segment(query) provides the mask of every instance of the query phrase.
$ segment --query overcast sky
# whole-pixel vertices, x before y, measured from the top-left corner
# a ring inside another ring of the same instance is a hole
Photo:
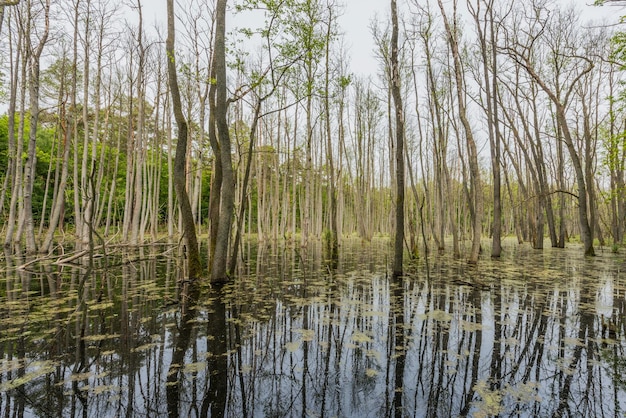
[[[376,15],[382,22],[390,16],[390,0],[343,0],[346,7],[344,15],[340,18],[340,24],[346,35],[346,45],[349,49],[350,54],[352,71],[358,74],[375,74],[377,64],[374,58],[374,46],[369,24]],[[582,11],[582,22],[593,20],[601,21],[605,19],[615,23],[620,16],[626,15],[626,7],[620,6],[608,6],[600,7],[592,6],[594,0],[558,0],[564,5],[575,3]],[[436,0],[429,0],[434,12],[438,8]],[[398,7],[401,8],[407,4],[406,0],[398,0]],[[451,0],[444,0],[444,5],[451,3]],[[464,0],[459,0],[460,4]]]
[[[373,74],[377,72],[378,64],[374,57],[374,50],[375,46],[372,37],[370,28],[372,20],[376,18],[382,22],[389,18],[390,0],[340,0],[344,5],[344,11],[339,21],[341,29],[345,34],[345,45],[348,50],[351,72],[361,75]],[[574,2],[582,11],[583,21],[592,20],[599,20],[605,18],[614,22],[622,15],[626,15],[626,8],[622,6],[610,6],[598,7],[592,6],[594,0],[558,0],[564,5]],[[157,20],[165,24],[166,16],[166,0],[144,0],[144,17]],[[227,23],[229,27],[237,26],[242,27],[253,25],[249,22],[245,22],[245,17],[237,14],[234,18],[231,14]],[[406,7],[407,0],[398,0],[398,6],[402,16],[402,8]],[[434,12],[437,8],[437,0],[429,0]],[[450,4],[451,0],[444,0],[444,4]],[[185,4],[185,0],[181,0],[179,5]],[[465,0],[459,0],[460,4]]]

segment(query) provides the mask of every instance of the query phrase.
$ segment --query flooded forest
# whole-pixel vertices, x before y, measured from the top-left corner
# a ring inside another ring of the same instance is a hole
[[[347,0],[0,0],[0,236],[4,243],[0,261],[0,417],[620,417],[626,414],[626,67],[626,0],[598,0],[593,5],[561,0],[381,0],[376,3]],[[365,23],[355,18],[372,9]]]

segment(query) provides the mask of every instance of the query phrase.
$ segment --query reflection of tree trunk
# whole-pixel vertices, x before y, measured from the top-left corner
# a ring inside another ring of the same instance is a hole
[[[233,325],[234,329],[235,343],[237,359],[237,366],[240,390],[241,390],[241,404],[242,412],[241,416],[244,418],[248,418],[247,397],[247,393],[244,378],[244,374],[242,370],[244,363],[242,356],[241,321],[239,314],[239,310],[235,305],[232,308]]]
[[[71,373],[79,375],[87,370],[85,338],[85,331],[87,327],[87,310],[86,301],[89,292],[88,279],[90,273],[88,268],[87,274],[82,277],[79,289],[79,305],[77,308],[76,333],[76,344],[75,363]],[[87,418],[87,392],[83,390],[84,386],[80,384],[79,380],[72,381],[72,389],[82,408],[82,417]],[[82,295],[80,291],[82,289]]]
[[[593,351],[594,347],[595,332],[593,327],[594,315],[589,313],[586,306],[593,305],[594,299],[588,296],[594,294],[593,290],[583,285],[583,287],[580,292],[580,300],[579,304],[581,308],[580,315],[580,327],[578,331],[578,341],[574,348],[571,360],[567,366],[567,370],[562,384],[560,388],[558,407],[552,417],[571,416],[569,401],[571,394],[571,387],[575,373],[578,368],[585,346],[582,342],[587,341],[587,351],[585,357],[589,363],[594,357]],[[590,386],[587,384],[587,389],[583,392],[578,394],[584,399],[578,399],[577,402],[584,403],[588,402],[588,390]],[[594,374],[588,371],[588,379]],[[563,338],[560,343],[564,345]]]
[[[463,400],[460,416],[468,416],[472,404],[472,400],[474,396],[474,388],[478,380],[479,366],[482,343],[482,327],[477,327],[475,334],[475,343],[474,347],[471,351],[472,364],[471,365],[471,379],[468,383],[469,390],[465,393],[465,397]],[[471,299],[475,313],[474,323],[478,324],[482,324],[481,301],[481,293],[479,289],[475,288],[472,290]]]
[[[9,294],[8,289],[10,279],[7,280],[7,297],[12,293],[15,303],[19,300],[27,300],[32,274],[25,271],[17,271],[15,286]],[[28,321],[22,321],[18,333],[18,337],[14,343],[10,343],[9,348],[9,359],[12,359],[14,349],[18,360],[25,366],[26,356],[26,345],[28,337],[26,332],[28,328]],[[26,404],[28,400],[27,393],[21,388],[13,394],[7,393],[7,405],[10,405],[10,395],[14,396],[14,417],[24,417]],[[16,379],[24,378],[26,371],[26,367],[20,367],[16,372]],[[6,409],[6,417],[9,417],[10,408]],[[8,373],[8,381],[13,377]],[[16,313],[22,313],[19,307]],[[17,260],[21,263],[25,260]]]
[[[200,417],[206,417],[209,410],[211,417],[222,417],[225,415],[228,383],[227,366],[227,341],[226,318],[226,307],[224,299],[223,285],[215,284],[211,292],[208,296],[209,303],[208,310],[208,319],[207,336],[212,338],[208,346],[208,350],[207,355],[208,359],[207,370],[211,373],[209,385],[202,403]]]
[[[405,365],[406,345],[404,332],[404,286],[402,280],[398,280],[396,283],[392,283],[391,305],[390,310],[393,316],[393,330],[389,330],[393,335],[395,351],[394,355],[395,361],[395,376],[394,387],[393,408],[395,417],[400,418],[404,416],[403,412],[404,410],[403,400],[404,388],[404,373]]]
[[[180,326],[178,330],[178,335],[174,334],[175,342],[172,357],[172,361],[169,368],[167,376],[166,392],[168,415],[170,418],[175,417],[179,417],[180,391],[181,388],[180,379],[182,375],[181,371],[183,367],[185,354],[190,344],[190,338],[196,313],[196,302],[198,297],[199,291],[197,284],[184,281],[180,293],[180,309],[181,313]]]
[[[307,418],[307,378],[309,371],[309,342],[307,339],[303,339],[303,357],[302,384],[301,388],[302,398],[302,407],[301,414],[302,418]],[[308,304],[303,307],[303,329],[306,330],[308,329],[309,317],[309,306]],[[306,301],[306,291],[304,298]]]
[[[226,310],[221,287],[215,287],[207,299],[211,301],[207,308],[209,317],[207,335],[212,338],[208,345],[207,360],[208,358],[207,370],[210,374],[210,383],[202,403],[200,416],[207,417],[210,410],[210,417],[219,417],[224,416],[226,402],[227,370]],[[168,417],[180,417],[180,401],[182,372],[186,353],[191,343],[191,339],[196,313],[196,304],[200,290],[196,282],[184,282],[180,295],[180,327],[174,336],[175,340],[171,363],[168,372],[166,390]]]
[[[522,349],[517,357],[517,361],[513,366],[510,373],[511,376],[516,376],[522,364],[523,359],[526,357],[530,350],[531,346],[534,347],[526,364],[526,368],[522,382],[527,383],[531,373],[533,364],[532,358],[537,357],[539,352],[543,346],[543,342],[536,337],[546,334],[545,333],[547,322],[547,316],[542,314],[545,307],[545,303],[539,302],[535,307],[534,303],[529,303],[530,297],[526,296],[523,306],[529,312],[534,311],[535,315],[535,319],[526,334],[528,337],[526,341],[522,344]],[[524,318],[520,316],[518,319],[518,327],[523,325],[519,322]]]
[[[435,329],[434,336],[431,342],[432,346],[431,350],[433,358],[429,373],[430,375],[428,404],[428,416],[436,416],[441,405],[440,400],[441,394],[443,389],[442,385],[444,378],[445,365],[448,360],[448,350],[450,349],[449,342],[450,342],[448,328],[439,321],[430,319],[423,322],[427,325],[429,321],[433,321],[433,328]],[[447,297],[442,294],[435,301],[435,309],[446,309],[447,301]]]
[[[502,365],[501,346],[505,336],[502,331],[502,325],[503,321],[502,314],[502,289],[495,288],[495,298],[493,310],[494,312],[494,337],[492,354],[490,368],[490,386],[491,390],[499,389],[502,384],[501,377],[502,377],[502,373],[501,369]]]
[[[332,276],[329,279],[330,282],[328,292],[328,308],[327,306],[328,318],[327,333],[326,337],[327,341],[327,346],[324,355],[325,356],[324,363],[324,370],[322,388],[322,396],[320,412],[322,418],[326,417],[326,409],[330,376],[331,355],[333,346],[333,331],[337,318],[335,314],[336,312],[336,300],[335,295],[337,295],[337,286],[335,281]]]

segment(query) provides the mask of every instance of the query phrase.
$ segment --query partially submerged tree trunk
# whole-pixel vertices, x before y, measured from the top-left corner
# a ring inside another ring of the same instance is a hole
[[[328,194],[329,192],[329,225],[330,223],[328,242],[328,256],[334,266],[338,261],[338,249],[339,245],[337,211],[337,200],[335,168],[333,152],[332,130],[331,128],[330,105],[330,49],[334,15],[329,7],[329,15],[327,25],[326,40],[325,73],[325,88],[326,94],[324,98],[324,110],[326,122],[326,130],[325,134],[326,138],[326,157],[328,165],[329,180]]]
[[[29,40],[25,41],[28,49],[30,61],[29,70],[30,123],[30,127],[27,160],[24,170],[24,179],[25,179],[23,196],[24,202],[24,223],[27,253],[32,254],[37,251],[37,247],[35,239],[32,201],[32,197],[34,182],[36,158],[36,142],[39,114],[40,110],[39,105],[40,93],[39,95],[40,79],[40,61],[43,50],[48,40],[49,28],[49,18],[50,0],[47,0],[43,6],[44,18],[43,29],[37,46],[33,49]],[[36,23],[32,21],[29,10],[28,27]]]
[[[501,238],[502,228],[501,181],[500,169],[501,161],[499,124],[497,100],[497,47],[496,32],[494,24],[494,0],[477,0],[475,7],[468,1],[468,6],[475,22],[481,54],[484,80],[485,106],[491,154],[491,163],[493,183],[493,213],[492,236],[492,247],[491,256],[495,258],[500,257],[502,250]],[[479,13],[483,4],[485,9],[482,15]]]
[[[571,84],[563,100],[558,97],[535,70],[531,61],[528,57],[510,48],[510,54],[528,73],[548,96],[555,107],[557,124],[561,130],[566,147],[568,149],[576,177],[578,189],[578,212],[581,237],[584,247],[584,254],[590,256],[595,255],[593,244],[593,233],[588,214],[589,210],[587,184],[584,168],[569,127],[566,112],[566,107],[570,95],[574,87],[584,75],[590,72],[593,68],[593,63],[587,59],[587,65],[577,76]]]
[[[18,34],[17,45],[15,49],[12,48],[13,43],[12,38],[13,31],[10,30],[8,40],[9,38],[11,63],[10,72],[10,92],[7,113],[7,139],[8,167],[6,175],[9,180],[8,183],[9,187],[12,191],[9,206],[9,214],[6,223],[6,234],[4,244],[5,249],[10,248],[12,243],[17,209],[17,202],[19,194],[21,180],[21,158],[16,157],[21,154],[21,150],[18,150],[18,139],[15,134],[15,119],[17,104],[17,99],[18,85],[20,70],[26,66],[20,64],[22,59],[22,47],[23,37],[21,32]],[[24,142],[19,138],[20,143]]]
[[[391,89],[393,98],[395,113],[395,121],[396,127],[395,131],[396,147],[395,153],[396,171],[396,208],[395,217],[396,223],[394,249],[393,276],[397,278],[401,277],[403,273],[404,226],[404,134],[404,124],[403,103],[401,93],[400,77],[398,53],[399,48],[398,35],[398,23],[397,4],[396,0],[391,0],[391,15],[392,23],[391,48]]]
[[[471,203],[473,207],[473,212],[472,221],[473,229],[472,246],[468,262],[474,264],[478,262],[480,250],[480,245],[483,211],[483,204],[482,187],[477,149],[472,130],[467,114],[464,86],[463,73],[458,41],[458,30],[456,24],[456,0],[454,6],[454,10],[451,23],[448,18],[441,0],[437,1],[442,14],[448,41],[453,58],[455,81],[456,85],[458,112],[464,130],[469,161],[471,184]]]
[[[172,102],[172,106],[178,130],[176,152],[174,164],[174,173],[175,189],[178,200],[183,227],[183,233],[187,248],[189,279],[199,278],[202,273],[202,268],[200,259],[193,214],[186,188],[186,173],[187,123],[183,113],[176,71],[175,50],[175,20],[173,0],[167,0],[167,8],[168,24],[166,45],[168,72]]]
[[[222,171],[221,202],[219,220],[217,231],[215,247],[211,269],[211,282],[223,282],[228,280],[227,264],[228,252],[234,206],[235,190],[234,174],[232,165],[230,136],[227,121],[227,110],[228,104],[227,95],[225,34],[226,28],[226,6],[227,0],[218,0],[216,6],[216,27],[214,55],[214,65],[216,89],[215,106],[215,120],[220,151],[216,158],[220,159]]]

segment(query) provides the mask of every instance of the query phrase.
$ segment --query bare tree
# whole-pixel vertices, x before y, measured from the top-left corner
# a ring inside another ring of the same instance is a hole
[[[394,251],[393,274],[394,278],[400,278],[403,273],[404,228],[405,183],[404,162],[404,145],[405,125],[403,105],[401,90],[400,70],[398,57],[399,47],[399,31],[397,5],[396,0],[391,0],[391,13],[392,29],[390,49],[391,49],[391,88],[395,111],[395,138],[396,152],[395,156],[396,170],[396,203],[395,222],[396,220]]]
[[[215,245],[215,251],[211,268],[211,282],[222,282],[228,280],[227,264],[228,252],[234,208],[235,190],[235,183],[231,153],[231,143],[227,118],[228,99],[227,94],[225,33],[226,29],[226,8],[227,0],[217,0],[215,26],[216,27],[213,66],[215,73],[215,123],[219,145],[219,154],[215,157],[220,159],[222,171],[220,213]]]
[[[501,152],[497,94],[498,84],[496,75],[498,71],[497,36],[496,18],[494,10],[495,4],[494,0],[476,0],[475,5],[470,0],[466,3],[475,23],[482,65],[483,78],[484,106],[486,113],[491,154],[491,164],[493,183],[493,216],[491,257],[500,257],[502,249],[501,237],[502,231],[501,177],[500,173],[501,163]]]
[[[581,238],[583,242],[585,255],[594,256],[592,222],[589,218],[588,186],[584,166],[585,158],[589,158],[589,155],[580,154],[576,146],[568,120],[567,109],[571,102],[572,94],[581,81],[594,67],[593,63],[589,58],[578,53],[576,43],[573,39],[566,40],[567,44],[555,57],[562,61],[565,57],[570,65],[569,70],[569,81],[557,80],[553,88],[539,70],[534,54],[541,37],[549,24],[553,23],[547,16],[549,12],[536,5],[535,9],[535,17],[531,16],[529,24],[530,29],[525,31],[527,38],[522,40],[517,36],[508,35],[505,50],[515,63],[525,70],[529,76],[533,79],[548,97],[554,106],[556,120],[573,165],[578,187],[578,213]]]
[[[27,1],[28,15],[25,23],[27,32],[33,31],[38,40],[37,45],[32,45],[29,38],[26,43],[27,53],[29,60],[29,74],[30,126],[27,160],[24,169],[24,191],[23,195],[24,203],[24,222],[27,253],[37,252],[37,245],[35,240],[32,198],[37,150],[36,145],[38,122],[40,110],[39,105],[40,70],[41,56],[48,40],[50,25],[50,0],[46,0],[41,10],[31,9],[30,1]],[[37,21],[37,17],[31,14],[43,13],[43,23]]]
[[[465,83],[463,77],[463,71],[459,47],[459,30],[457,26],[457,14],[456,12],[457,0],[453,0],[453,7],[452,22],[448,17],[441,0],[437,0],[443,18],[448,41],[453,59],[455,80],[457,96],[457,102],[459,118],[463,126],[469,160],[471,184],[471,201],[470,203],[473,207],[473,217],[472,222],[473,230],[472,247],[468,262],[474,264],[478,262],[479,255],[483,213],[483,206],[482,185],[480,175],[480,168],[478,162],[478,156],[476,144],[470,123],[467,114],[465,91]]]
[[[201,276],[202,270],[193,214],[186,188],[186,172],[187,122],[182,111],[182,106],[176,71],[175,38],[175,17],[173,0],[167,0],[168,29],[166,43],[169,82],[172,99],[172,105],[178,130],[176,151],[174,167],[175,185],[183,227],[183,232],[187,247],[189,278],[196,279]]]

